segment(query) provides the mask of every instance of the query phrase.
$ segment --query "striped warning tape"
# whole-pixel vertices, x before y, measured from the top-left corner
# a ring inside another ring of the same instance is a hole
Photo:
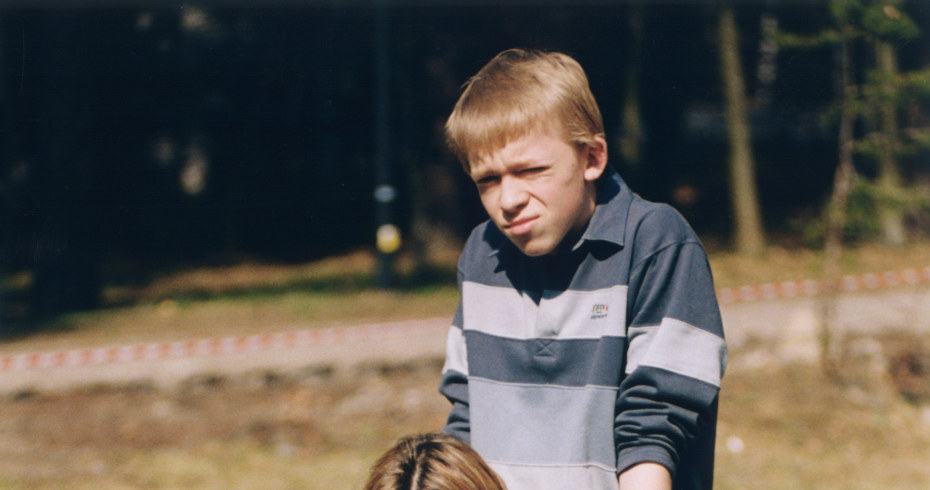
[[[438,324],[447,327],[447,320],[437,321],[384,323],[358,326],[336,327],[266,334],[120,346],[71,350],[67,351],[18,354],[0,357],[0,372],[36,369],[76,367],[139,361],[182,358],[199,356],[224,355],[309,346],[330,345],[404,335],[412,335],[435,332]]]
[[[899,286],[917,285],[930,283],[930,266],[922,269],[908,269],[879,273],[872,273],[843,276],[834,282],[828,279],[794,281],[730,288],[722,288],[717,291],[718,301],[722,304],[729,304],[774,299],[783,299],[815,296],[831,289],[841,292],[859,292]]]
[[[7,355],[0,357],[0,372],[35,369],[88,366],[139,361],[244,353],[286,348],[327,345],[434,332],[445,327],[447,320],[435,319],[423,322],[401,322],[342,327],[337,327],[254,335],[84,349],[64,351]],[[930,267],[921,269],[909,269],[891,272],[844,276],[835,282],[824,280],[807,280],[718,289],[717,294],[720,304],[727,304],[785,298],[809,297],[822,293],[833,285],[841,292],[858,292],[898,286],[930,284]]]

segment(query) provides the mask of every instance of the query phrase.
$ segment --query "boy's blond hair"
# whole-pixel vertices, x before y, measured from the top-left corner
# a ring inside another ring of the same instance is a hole
[[[567,141],[580,146],[593,144],[595,136],[604,136],[602,117],[583,70],[577,61],[563,53],[516,49],[511,49],[498,54],[467,82],[445,126],[447,143],[469,172],[471,159],[486,155],[503,147],[509,142],[535,131],[545,131],[551,128],[562,129]]]

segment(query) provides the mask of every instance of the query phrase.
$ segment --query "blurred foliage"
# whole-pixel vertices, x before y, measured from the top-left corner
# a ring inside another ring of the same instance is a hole
[[[831,29],[825,29],[813,35],[801,34],[783,31],[779,31],[777,38],[780,47],[786,49],[802,49],[834,45],[838,40],[837,33]]]
[[[780,32],[779,39],[785,49],[804,51],[826,47],[838,51],[840,41],[844,36],[856,52],[875,51],[872,56],[857,56],[849,73],[853,78],[851,96],[836,95],[831,105],[822,112],[822,120],[826,126],[834,126],[844,110],[854,115],[857,128],[854,135],[854,181],[847,203],[846,216],[842,234],[845,240],[858,241],[878,239],[886,229],[881,222],[892,216],[907,217],[912,224],[926,222],[927,204],[926,189],[904,183],[927,171],[925,163],[930,156],[930,123],[923,112],[930,101],[930,70],[925,59],[921,65],[902,71],[898,70],[897,51],[922,35],[918,25],[906,11],[904,0],[834,0],[828,3],[831,16],[831,25],[811,33]],[[796,223],[806,243],[820,245],[824,244],[827,213],[826,208],[819,213],[824,217],[813,221]]]
[[[899,189],[895,192],[889,193],[863,177],[856,176],[849,197],[846,220],[843,230],[844,242],[855,244],[877,240],[881,232],[881,223],[878,211],[882,205],[900,210],[906,214],[910,222],[920,224],[930,221],[930,193],[924,188]],[[825,221],[821,219],[804,219],[794,222],[806,245],[815,248],[823,247],[825,238]]]
[[[261,260],[294,264],[373,245],[374,12],[369,3],[253,6],[140,2],[120,8],[15,8],[0,2],[0,274],[32,273],[34,292],[17,291],[0,309],[32,301],[34,311],[93,307],[96,290],[125,280],[146,284],[177,268]],[[709,61],[717,48],[707,26],[713,25],[714,11],[701,3],[642,4],[642,43],[625,30],[633,4],[545,4],[532,9],[518,6],[433,6],[398,1],[391,7],[391,158],[398,198],[396,217],[405,239],[424,223],[458,242],[485,216],[471,184],[442,143],[441,128],[463,82],[498,51],[515,46],[566,51],[585,67],[604,116],[612,162],[632,188],[645,198],[675,204],[706,241],[726,242],[730,227],[725,161],[727,150],[717,66]],[[761,18],[778,18],[780,50],[774,60],[766,106],[753,107],[750,115],[766,229],[783,231],[796,216],[814,216],[829,191],[835,152],[835,120],[818,126],[809,122],[829,110],[834,99],[831,17],[824,3],[775,2],[736,4],[741,56],[748,74],[760,64]],[[927,51],[902,18],[922,26],[930,15],[914,3],[842,2],[844,14],[881,33],[897,28],[902,70],[895,96],[917,122],[926,119]],[[626,93],[638,93],[642,134],[641,165],[627,165],[615,143],[624,134],[622,110]],[[930,137],[918,124],[902,129],[913,175],[928,174],[917,162]],[[641,49],[640,90],[628,91],[623,71],[632,49]],[[763,81],[747,76],[747,93],[757,96]],[[898,20],[873,18],[876,14],[900,13]],[[864,161],[871,143],[863,140],[860,149]],[[402,254],[418,245],[407,239]],[[75,305],[58,301],[70,295]]]
[[[903,41],[915,39],[919,36],[920,30],[915,22],[908,16],[900,10],[903,0],[883,0],[870,2],[861,7],[861,24],[865,32],[876,38],[888,41]]]

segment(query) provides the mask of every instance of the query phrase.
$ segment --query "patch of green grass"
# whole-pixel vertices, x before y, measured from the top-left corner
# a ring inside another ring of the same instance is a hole
[[[96,310],[39,318],[6,319],[0,332],[7,342],[0,344],[0,353],[87,347],[102,345],[179,340],[194,338],[270,333],[278,331],[453,316],[458,299],[454,264],[436,265],[416,269],[404,263],[399,263],[395,288],[379,289],[374,273],[376,262],[373,255],[357,252],[306,264],[264,264],[252,263],[192,269],[165,276],[146,284],[112,285],[104,289],[104,305]],[[30,283],[27,273],[4,280],[2,290],[24,292]]]
[[[272,264],[249,262],[181,269],[168,273],[133,273],[134,281],[111,281],[103,291],[104,305],[98,310],[35,319],[18,314],[18,319],[2,318],[5,342],[0,345],[0,353],[28,351],[66,346],[70,348],[147,341],[158,341],[271,332],[285,330],[445,316],[451,318],[457,303],[455,260],[416,268],[405,258],[398,259],[395,288],[384,290],[377,288],[377,258],[371,253],[362,251],[303,264]],[[762,258],[746,258],[723,251],[713,252],[709,258],[718,288],[822,277],[822,254],[809,249],[789,249],[772,246]],[[921,242],[899,247],[866,244],[847,251],[842,264],[844,274],[885,271],[930,265],[930,245]],[[30,281],[28,274],[22,273],[1,279],[0,288],[8,301],[0,306],[21,309]]]
[[[349,325],[442,317],[452,318],[458,301],[458,292],[455,286],[442,286],[424,292],[396,290],[372,290],[341,293],[294,290],[261,297],[224,297],[201,300],[181,299],[165,299],[153,304],[142,304],[60,316],[30,334],[0,343],[0,354],[7,353],[71,349],[104,345],[170,341],[200,338],[246,335]]]
[[[787,248],[772,246],[759,258],[743,257],[730,252],[720,251],[710,254],[709,258],[714,276],[716,287],[720,288],[819,278],[823,277],[824,271],[823,255],[819,251],[805,248]],[[918,268],[930,266],[930,243],[919,241],[900,246],[891,246],[875,244],[865,244],[847,248],[842,257],[840,266],[842,274],[854,274],[883,272],[911,268]]]

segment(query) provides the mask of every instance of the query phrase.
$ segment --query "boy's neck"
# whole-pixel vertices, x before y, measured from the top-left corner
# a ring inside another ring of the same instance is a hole
[[[576,230],[570,230],[569,232],[563,239],[550,253],[545,255],[544,257],[547,261],[561,258],[573,252],[580,243],[584,236],[588,228],[593,217],[593,211],[582,227]]]

